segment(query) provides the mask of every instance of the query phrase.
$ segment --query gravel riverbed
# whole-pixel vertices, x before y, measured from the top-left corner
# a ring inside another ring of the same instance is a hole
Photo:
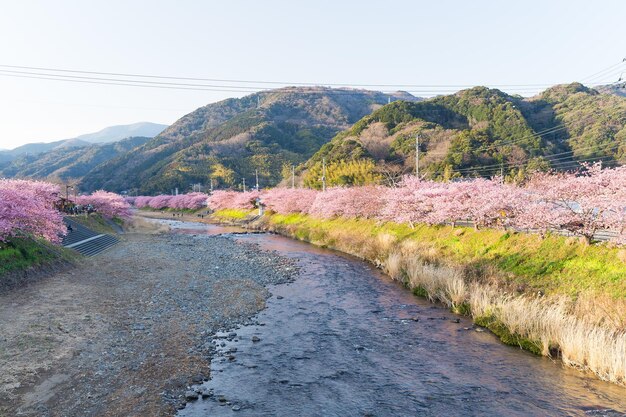
[[[264,308],[269,293],[265,286],[292,281],[298,269],[292,260],[227,237],[168,233],[155,235],[136,233],[126,235],[120,244],[72,269],[0,296],[0,416],[169,416],[184,405],[186,388],[209,378],[209,364],[214,352],[213,335],[219,331],[230,331],[240,325],[252,323],[255,314]]]

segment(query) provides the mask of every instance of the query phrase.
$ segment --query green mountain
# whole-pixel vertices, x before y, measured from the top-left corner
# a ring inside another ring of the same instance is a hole
[[[400,92],[390,95],[366,90],[334,89],[319,87],[288,87],[280,89],[257,93],[238,99],[229,99],[204,106],[183,117],[147,143],[97,167],[82,179],[82,188],[90,190],[101,188],[117,191],[127,190],[140,193],[154,193],[167,192],[176,187],[184,191],[193,183],[214,184],[221,187],[238,186],[244,177],[248,185],[253,184],[257,170],[261,187],[273,186],[281,181],[293,163],[297,165],[306,161],[336,134],[391,100],[418,100],[409,94]]]
[[[327,165],[327,178],[330,184],[349,184],[376,181],[393,181],[403,174],[415,171],[416,137],[419,134],[420,174],[428,178],[443,179],[464,176],[493,176],[502,172],[509,177],[523,177],[529,170],[546,169],[568,169],[577,165],[577,161],[602,160],[607,166],[626,162],[626,98],[598,92],[575,83],[555,86],[532,98],[509,95],[498,90],[478,87],[419,102],[393,102],[366,116],[351,127],[337,135],[300,168],[305,185],[320,187],[323,159]]]
[[[73,182],[78,180],[97,166],[113,158],[126,153],[130,150],[147,142],[150,137],[132,137],[116,142],[99,145],[93,144],[74,146],[60,146],[46,152],[33,154],[23,154],[10,161],[0,162],[0,177],[9,177],[43,179],[55,182]]]

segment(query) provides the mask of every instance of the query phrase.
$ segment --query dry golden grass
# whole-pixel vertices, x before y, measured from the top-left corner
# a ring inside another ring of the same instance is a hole
[[[436,258],[436,249],[416,241],[406,240],[399,243],[393,236],[380,235],[360,240],[359,244],[379,251],[375,259],[389,276],[404,283],[411,289],[420,289],[419,293],[425,293],[430,300],[440,302],[456,311],[463,305],[468,305],[470,314],[475,318],[488,317],[492,320],[503,325],[524,346],[535,346],[537,351],[546,356],[559,352],[565,364],[595,373],[601,379],[620,384],[626,384],[626,333],[624,327],[625,319],[615,319],[626,314],[623,301],[599,297],[580,297],[575,301],[562,297],[540,297],[507,293],[497,286],[497,272],[488,268],[478,271],[474,269],[468,277],[464,270],[443,265],[437,265],[424,260]],[[386,259],[381,262],[380,257],[387,252]],[[354,241],[347,245],[354,250]]]

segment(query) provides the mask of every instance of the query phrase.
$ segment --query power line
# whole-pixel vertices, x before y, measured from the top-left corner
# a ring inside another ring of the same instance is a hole
[[[35,67],[0,64],[0,67],[8,68],[56,72],[60,72],[81,74],[104,75],[112,76],[177,80],[196,81],[221,82],[252,84],[287,85],[312,86],[317,86],[321,85],[328,86],[336,86],[373,87],[395,87],[400,88],[404,87],[413,88],[433,88],[456,87],[462,88],[475,86],[477,84],[387,84],[383,83],[379,84],[332,83],[328,83],[324,82],[320,83],[287,81],[275,81],[253,80],[206,78],[169,76],[149,74],[102,72],[55,68]],[[492,87],[548,87],[555,84],[493,84]]]
[[[247,85],[200,84],[196,83],[181,82],[151,81],[123,78],[109,78],[111,76],[116,77],[127,77],[176,80],[203,81],[241,83],[254,83],[250,80],[224,80],[205,78],[177,77],[136,74],[113,73],[32,67],[27,67],[4,65],[0,65],[0,67],[9,68],[30,69],[31,71],[0,70],[2,76],[76,82],[94,84],[127,86],[136,87],[148,87],[169,89],[227,92],[243,93],[248,92],[252,93],[267,89],[266,85],[257,86]],[[421,95],[435,95],[455,92],[462,87],[474,87],[470,85],[417,85],[369,84],[319,84],[298,82],[291,84],[316,88],[331,86],[341,86],[345,88],[354,87],[387,87],[391,86],[405,89],[409,88],[408,92]],[[491,87],[518,87],[508,90],[512,93],[536,93],[549,84],[536,84],[537,88],[527,88],[533,84],[503,85],[495,85]],[[288,82],[258,81],[259,84],[288,84]],[[354,94],[358,92],[340,89],[335,91],[341,94]],[[294,92],[301,93],[316,93],[316,91],[303,91],[299,89],[290,89]],[[105,75],[109,77],[97,77],[77,75],[72,74]],[[49,73],[52,72],[60,72],[71,73],[72,75]],[[289,86],[282,89],[289,91]],[[384,94],[392,94],[395,92],[387,92]],[[32,71],[47,71],[46,73]]]
[[[581,82],[586,81],[584,80],[592,79],[597,76],[613,69],[622,65],[626,62],[626,58],[623,59],[618,63],[612,65],[606,68],[588,76],[581,78]]]
[[[166,89],[201,91],[209,91],[243,93],[272,92],[264,86],[243,86],[187,83],[178,83],[110,78],[78,76],[40,73],[32,72],[0,70],[0,76],[22,78],[26,78],[94,84],[107,85],[113,85],[135,87],[146,87]],[[302,87],[285,86],[281,88],[282,91],[303,94],[323,94],[328,93],[328,90],[314,90],[317,88],[325,88],[328,86],[322,85],[308,85],[313,90],[302,90]],[[420,95],[437,95],[457,92],[457,89],[440,89],[418,90],[412,89],[405,92]],[[332,89],[333,94],[356,95],[368,90],[351,89],[347,87]],[[508,91],[513,94],[518,93],[535,93],[540,91],[540,89],[519,89]],[[393,95],[397,92],[382,91],[378,93]]]

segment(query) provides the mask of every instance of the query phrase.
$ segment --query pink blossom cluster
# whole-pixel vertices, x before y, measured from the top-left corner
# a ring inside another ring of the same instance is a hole
[[[96,212],[109,219],[117,217],[120,218],[129,218],[131,214],[130,209],[130,204],[121,195],[103,190],[99,190],[92,193],[93,194],[79,196],[75,199],[75,203],[84,206],[90,205],[94,208]]]
[[[626,243],[626,166],[609,169],[602,169],[600,164],[587,166],[585,171],[576,175],[562,173],[552,174],[538,174],[531,180],[527,186],[531,202],[525,210],[518,214],[518,223],[519,227],[536,228],[559,228],[564,229],[574,234],[589,238],[600,230],[611,230],[619,234],[614,240],[620,243]]]
[[[44,238],[55,243],[60,241],[60,237],[67,232],[60,213],[55,207],[55,203],[58,199],[60,189],[56,185],[44,182],[23,180],[14,180],[0,179],[0,241],[5,241],[11,237],[24,235]]]
[[[263,192],[261,198],[267,209],[279,213],[307,213],[314,202],[318,194],[316,191],[309,189],[272,188]]]
[[[375,218],[380,217],[382,204],[384,204],[384,199],[388,192],[388,188],[377,186],[363,186],[354,188],[340,187],[329,188],[326,192],[318,192],[316,197],[310,207],[301,211],[314,216],[324,218],[340,217],[353,218]]]
[[[352,218],[370,218],[400,223],[453,224],[462,221],[470,221],[477,227],[494,227],[544,231],[558,229],[591,239],[599,231],[607,230],[617,234],[613,241],[626,244],[626,167],[603,169],[597,163],[575,173],[539,173],[522,186],[504,183],[501,178],[485,179],[476,179],[447,183],[422,180],[411,176],[407,177],[395,188],[368,186],[348,188],[336,187],[323,192],[304,189],[277,188],[265,191],[259,196],[268,209],[281,214],[302,213],[323,218],[341,217]],[[253,209],[256,194],[231,191],[216,191],[210,196],[208,204],[213,209],[233,208]]]
[[[257,206],[256,202],[260,195],[259,191],[253,190],[244,192],[240,192],[229,190],[214,190],[208,198],[208,207],[214,210],[218,210],[230,208],[237,209],[251,209]]]
[[[142,196],[132,197],[132,201],[131,204],[138,208],[142,208],[149,207],[155,209],[163,209],[167,208],[176,209],[199,209],[205,206],[206,208],[208,195],[200,192],[193,192],[193,193],[174,195],[160,195],[152,197],[148,196]]]

